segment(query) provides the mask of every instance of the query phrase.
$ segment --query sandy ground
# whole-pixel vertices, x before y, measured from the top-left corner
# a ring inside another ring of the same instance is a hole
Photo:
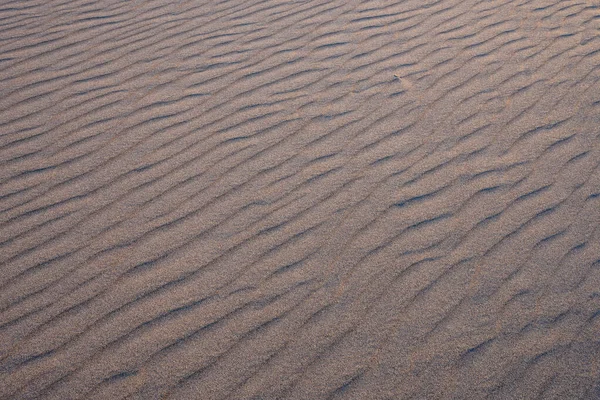
[[[0,395],[2,399],[467,399],[600,399],[600,3],[595,0],[373,0],[225,0],[221,1],[171,0],[10,0],[0,3]]]

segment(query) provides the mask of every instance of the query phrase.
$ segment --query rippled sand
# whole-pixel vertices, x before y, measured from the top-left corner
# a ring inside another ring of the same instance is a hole
[[[600,399],[600,6],[597,1],[519,0],[303,0],[145,1],[7,0],[0,7],[0,399],[301,399]]]

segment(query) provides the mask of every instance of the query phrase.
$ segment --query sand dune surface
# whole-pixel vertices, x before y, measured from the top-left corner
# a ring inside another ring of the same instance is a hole
[[[595,0],[129,0],[5,0],[0,5],[0,399],[255,399],[600,399],[600,3]]]

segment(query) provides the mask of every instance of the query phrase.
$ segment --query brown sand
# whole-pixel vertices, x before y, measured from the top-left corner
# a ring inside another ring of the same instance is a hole
[[[0,399],[535,399],[600,399],[600,3],[596,0],[375,0],[225,0],[221,1],[169,0],[7,0],[0,5]]]

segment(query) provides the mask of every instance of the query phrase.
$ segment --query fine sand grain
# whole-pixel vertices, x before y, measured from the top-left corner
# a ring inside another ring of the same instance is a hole
[[[128,0],[5,0],[0,3],[0,399],[256,399],[600,399],[600,3],[596,0]]]

